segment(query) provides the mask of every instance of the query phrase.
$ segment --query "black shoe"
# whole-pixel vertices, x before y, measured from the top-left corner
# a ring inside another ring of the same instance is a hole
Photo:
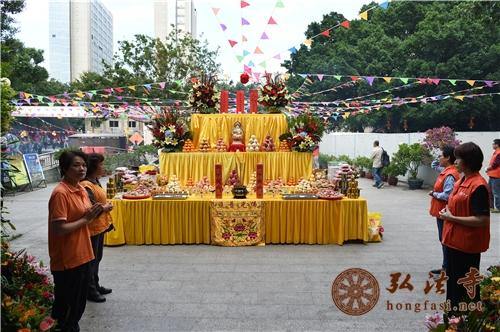
[[[436,275],[440,275],[443,270],[441,269],[434,269],[436,270],[432,270],[429,272]]]
[[[87,296],[87,300],[92,302],[101,303],[106,301],[106,298],[100,294],[98,293],[94,293],[92,294],[88,294]]]
[[[104,295],[112,293],[112,289],[103,287],[102,286],[98,286],[97,288],[98,292],[102,295]]]

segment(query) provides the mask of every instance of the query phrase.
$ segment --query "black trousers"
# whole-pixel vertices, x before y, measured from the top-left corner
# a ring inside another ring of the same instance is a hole
[[[75,332],[79,331],[79,327],[78,323],[84,313],[86,305],[86,301],[90,262],[74,268],[62,271],[52,271],[54,282],[54,301],[52,309],[52,317],[58,321],[58,330],[62,331]]]
[[[102,259],[103,255],[104,232],[90,237],[92,245],[93,251],[95,258],[94,260],[90,262],[89,279],[89,285],[88,292],[91,294],[95,294],[95,292],[98,292],[99,282],[98,271],[99,273],[99,265]]]
[[[476,290],[474,299],[470,298],[464,285],[457,283],[459,279],[465,277],[465,274],[469,272],[471,267],[475,267],[479,272],[480,260],[480,253],[470,254],[448,247],[447,248],[448,267],[446,271],[449,278],[447,281],[447,290],[446,297],[451,303],[451,311],[457,311],[460,302],[469,302],[474,301],[476,302],[480,300],[479,285],[474,286]]]

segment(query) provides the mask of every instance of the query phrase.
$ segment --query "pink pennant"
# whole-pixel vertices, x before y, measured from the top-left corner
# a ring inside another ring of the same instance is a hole
[[[278,54],[272,57],[275,59],[276,59],[280,60],[281,58],[280,54]]]
[[[345,28],[349,28],[350,26],[350,22],[347,20],[346,20],[342,22],[341,21],[340,26],[341,26]]]
[[[50,101],[54,103],[57,99],[55,96],[49,96]]]
[[[268,22],[268,24],[272,24],[276,25],[277,23],[273,18],[272,16],[271,16]]]
[[[243,8],[244,8],[250,5],[250,4],[244,1],[240,1],[240,7]]]
[[[427,79],[423,78],[418,78],[418,82],[422,84],[426,84],[427,83]]]
[[[324,75],[324,74],[317,74],[317,76],[320,82],[321,80],[322,82]]]
[[[266,33],[264,31],[261,37],[261,39],[269,39]]]
[[[251,74],[252,72],[252,70],[249,66],[245,65],[244,66],[244,72]]]
[[[228,41],[232,48],[233,47],[237,44],[237,41],[232,40],[228,40]]]
[[[218,13],[220,10],[220,8],[212,8],[212,10],[214,14],[214,15],[218,15]]]
[[[242,42],[247,42],[248,40],[246,36],[242,36]]]
[[[259,81],[261,73],[257,72],[254,72],[253,74],[255,78],[256,81]]]
[[[263,53],[259,47],[256,47],[255,51],[253,52],[256,54],[263,54]]]
[[[435,79],[430,79],[431,82],[436,85],[439,85],[440,81],[441,80],[437,78]]]
[[[162,88],[162,91],[165,87],[166,82],[160,82],[159,84],[161,90]]]
[[[223,32],[224,31],[228,28],[227,27],[226,25],[221,23],[220,26]]]

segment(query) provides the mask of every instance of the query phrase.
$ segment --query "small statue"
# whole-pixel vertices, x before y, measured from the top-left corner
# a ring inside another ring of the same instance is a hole
[[[232,142],[229,148],[229,151],[232,152],[240,151],[243,152],[247,149],[245,149],[245,144],[243,143],[243,139],[244,133],[242,128],[241,127],[241,123],[238,121],[236,121],[233,128],[232,133]]]

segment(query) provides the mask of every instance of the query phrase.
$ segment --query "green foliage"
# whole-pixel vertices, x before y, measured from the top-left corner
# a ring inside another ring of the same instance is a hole
[[[7,80],[3,79],[1,83],[1,121],[0,136],[2,136],[8,132],[10,128],[11,117],[11,113],[14,109],[14,105],[10,104],[10,100],[15,96],[15,92],[10,86]]]
[[[399,147],[398,151],[394,154],[392,159],[391,164],[396,164],[398,167],[398,171],[403,171],[404,168],[404,173],[409,172],[409,179],[416,179],[418,174],[418,167],[423,164],[424,161],[430,157],[427,149],[422,145],[418,143],[411,144],[401,143]]]
[[[383,174],[391,177],[395,177],[405,175],[407,170],[405,166],[402,164],[394,161],[394,158],[393,161],[387,166],[382,169]]]
[[[21,13],[25,6],[25,0],[1,0],[0,3],[1,23],[1,27],[0,31],[1,35],[1,40],[2,42],[9,39],[13,37],[13,35],[19,30],[14,25],[15,20],[11,15]]]
[[[370,158],[363,156],[359,156],[352,160],[353,167],[354,166],[358,167],[366,171],[371,170],[372,166],[372,161]]]
[[[387,10],[376,8],[370,12],[369,20],[352,20],[349,29],[331,29],[332,38],[317,37],[310,48],[303,45],[284,65],[290,74],[305,73],[322,73],[344,75],[459,78],[500,80],[500,24],[500,13],[498,2],[462,1],[393,1]],[[457,131],[480,130],[500,130],[500,123],[495,117],[500,107],[500,96],[491,96],[478,98],[465,98],[463,102],[452,98],[444,101],[395,107],[349,117],[345,120],[331,121],[328,130],[345,128],[354,131],[362,131],[370,125],[377,132],[402,132],[405,119],[409,131],[424,131],[430,128],[446,125]],[[378,79],[371,86],[364,81],[332,91],[303,98],[300,101],[333,101],[365,95],[403,85],[398,79],[388,83]],[[466,82],[458,82],[455,87],[448,83],[443,82],[438,85],[417,85],[401,90],[393,90],[379,94],[375,98],[387,98],[417,96],[432,96],[471,88]],[[323,16],[322,22],[312,22],[304,34],[309,38],[345,20],[343,15],[333,12]],[[310,93],[325,90],[340,83],[326,76],[321,82],[315,81],[309,88]],[[290,91],[295,91],[303,82],[303,78],[293,75],[287,83]],[[498,92],[498,87],[479,90],[483,92]],[[470,117],[474,117],[474,127],[469,127]]]
[[[121,153],[106,156],[104,162],[105,169],[109,172],[113,171],[118,167],[136,167],[142,164],[148,164],[148,158],[152,155],[157,155],[158,149],[152,145],[141,145],[136,149],[131,152]]]

